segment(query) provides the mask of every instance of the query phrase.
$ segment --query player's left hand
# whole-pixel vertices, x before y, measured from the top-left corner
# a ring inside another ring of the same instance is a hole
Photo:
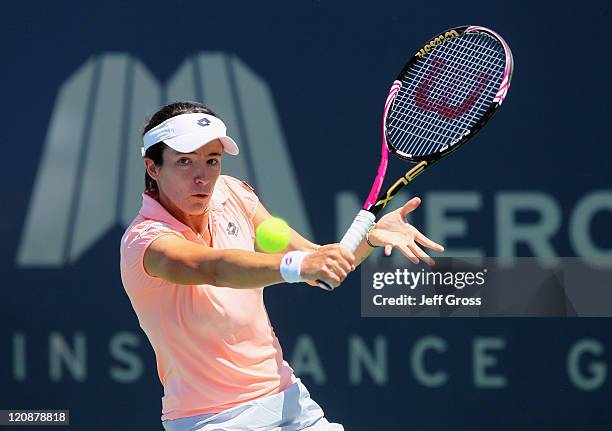
[[[420,205],[422,199],[415,197],[406,202],[403,206],[384,216],[377,222],[369,234],[369,241],[374,245],[384,247],[384,252],[388,257],[391,253],[393,248],[399,249],[403,255],[416,265],[421,260],[433,267],[435,261],[423,251],[416,243],[438,252],[444,252],[444,247],[428,238],[417,229],[406,221],[406,216]]]

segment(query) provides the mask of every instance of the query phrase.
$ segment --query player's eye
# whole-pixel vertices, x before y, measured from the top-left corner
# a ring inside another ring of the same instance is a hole
[[[213,159],[209,159],[207,162],[209,165],[213,166],[217,166],[219,164],[219,160],[214,158]]]
[[[180,158],[177,163],[182,166],[185,166],[191,164],[191,160],[188,158]]]

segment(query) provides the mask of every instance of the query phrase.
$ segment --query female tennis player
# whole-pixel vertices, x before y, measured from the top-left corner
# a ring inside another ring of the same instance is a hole
[[[155,113],[144,129],[142,152],[145,170],[145,190],[141,209],[122,237],[120,266],[123,284],[142,327],[155,351],[159,377],[164,389],[161,420],[166,431],[255,430],[343,430],[342,425],[330,423],[286,361],[268,318],[263,299],[263,287],[285,282],[306,282],[314,286],[319,278],[336,288],[376,246],[384,246],[386,255],[395,247],[416,264],[420,259],[432,264],[432,260],[415,242],[438,251],[444,250],[405,221],[405,216],[420,204],[419,198],[412,199],[401,208],[382,217],[354,254],[335,244],[320,246],[310,242],[293,230],[288,248],[281,255],[254,252],[254,231],[259,224],[271,216],[247,183],[221,173],[223,154],[238,155],[238,146],[226,133],[226,127],[220,118],[203,105],[192,102],[177,102],[165,106]]]

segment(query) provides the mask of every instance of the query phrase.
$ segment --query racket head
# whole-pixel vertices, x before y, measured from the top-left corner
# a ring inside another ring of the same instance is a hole
[[[495,31],[479,26],[463,26],[447,30],[432,38],[418,50],[402,70],[394,82],[390,93],[393,97],[391,102],[386,105],[383,121],[383,138],[389,152],[398,157],[416,163],[424,161],[431,163],[457,149],[474,136],[493,115],[505,99],[513,73],[513,56],[507,43]]]

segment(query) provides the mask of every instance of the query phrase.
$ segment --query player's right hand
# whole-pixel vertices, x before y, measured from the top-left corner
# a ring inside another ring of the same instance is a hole
[[[355,270],[355,255],[338,244],[331,244],[322,247],[306,256],[302,262],[300,270],[300,274],[310,285],[316,285],[316,280],[322,280],[326,282],[334,288],[340,285],[349,273]]]

